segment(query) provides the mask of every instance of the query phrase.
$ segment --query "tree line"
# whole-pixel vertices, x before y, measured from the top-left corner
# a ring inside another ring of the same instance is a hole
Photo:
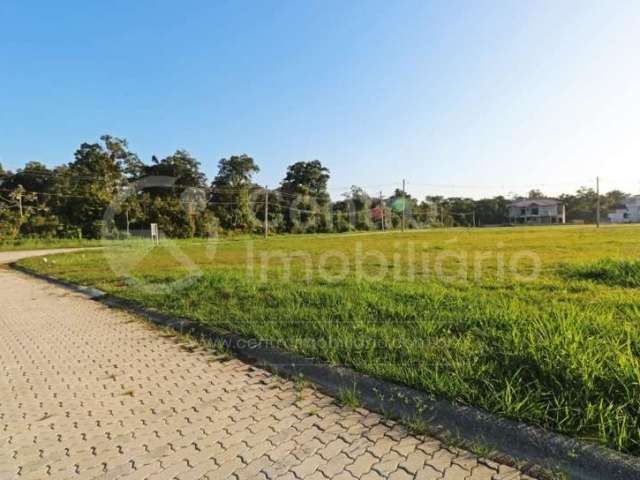
[[[256,184],[253,178],[260,168],[252,157],[244,154],[221,159],[214,179],[210,183],[202,171],[200,162],[184,149],[161,159],[154,156],[147,163],[130,150],[126,139],[103,135],[98,143],[81,143],[71,162],[51,169],[39,162],[29,162],[16,172],[5,171],[0,164],[0,240],[22,237],[63,238],[100,238],[106,235],[120,238],[148,230],[150,223],[157,223],[164,234],[176,238],[205,237],[223,232],[262,233],[266,214],[270,233],[309,233],[448,226],[499,225],[507,221],[509,203],[515,199],[499,196],[477,200],[460,197],[428,196],[420,200],[399,189],[386,198],[372,196],[360,187],[354,186],[339,200],[332,200],[328,192],[329,170],[318,160],[296,162],[288,167],[278,188],[268,190]],[[574,194],[561,195],[559,199],[566,205],[567,219],[592,222],[596,219],[597,192],[590,188],[581,188]],[[627,194],[616,190],[600,196],[602,211],[606,212],[622,202]],[[532,189],[528,198],[543,198],[543,193]]]

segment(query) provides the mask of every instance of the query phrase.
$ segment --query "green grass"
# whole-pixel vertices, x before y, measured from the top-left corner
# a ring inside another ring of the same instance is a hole
[[[355,409],[359,408],[361,405],[359,394],[355,385],[351,386],[353,387],[339,389],[337,393],[337,399],[341,404],[350,408]]]
[[[492,412],[640,455],[640,299],[638,290],[628,281],[640,255],[640,226],[596,228],[586,227],[459,229],[400,233],[274,237],[267,241],[244,237],[217,242],[179,241],[152,248],[145,244],[119,245],[104,251],[88,251],[21,262],[35,269],[73,281],[94,285],[114,294],[216,327],[274,342],[284,348],[348,366]],[[275,257],[262,268],[261,257],[276,252],[296,252],[288,269]],[[476,276],[474,266],[476,258],[484,258],[480,275]],[[510,272],[512,261],[519,266],[519,277]],[[460,267],[466,254],[468,268],[463,276]],[[306,265],[313,266],[308,276]]]
[[[28,238],[22,238],[24,239],[6,240],[0,240],[0,251],[7,251],[30,250],[58,248],[89,247],[101,246],[102,242],[98,240],[68,239],[50,239]]]
[[[563,273],[569,278],[587,280],[613,286],[619,286],[636,288],[640,287],[640,260],[616,260],[607,258],[591,263],[566,266]]]

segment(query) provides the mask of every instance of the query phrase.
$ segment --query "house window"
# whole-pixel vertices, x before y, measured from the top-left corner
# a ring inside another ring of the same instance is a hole
[[[628,213],[624,213],[623,216],[624,219],[628,219],[629,218],[629,214]]]
[[[532,213],[532,215],[538,215],[539,213],[539,208],[537,207],[533,207],[531,211]]]
[[[526,208],[521,208],[520,210],[520,214],[521,216],[525,216],[526,214]]]

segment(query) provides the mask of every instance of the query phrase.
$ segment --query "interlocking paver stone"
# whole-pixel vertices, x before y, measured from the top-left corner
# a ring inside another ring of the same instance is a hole
[[[353,463],[353,460],[348,457],[344,454],[340,453],[322,466],[319,469],[326,477],[331,478],[345,470],[347,466]]]
[[[417,450],[408,455],[406,461],[402,462],[400,466],[411,473],[415,474],[421,470],[422,470],[425,464],[428,460],[427,456],[423,451]]]
[[[331,398],[307,388],[297,392],[294,383],[273,376],[267,372],[180,340],[174,334],[162,331],[128,315],[61,288],[0,267],[0,479],[97,479],[122,478],[127,480],[178,479],[182,480],[265,479],[321,480],[328,479],[370,480],[415,478],[424,480],[449,479],[487,480],[492,478],[529,479],[513,468],[482,459],[462,450],[449,451],[433,438],[411,436],[402,426],[362,409],[353,410],[337,405]],[[31,254],[22,252],[0,253],[0,264]]]
[[[348,466],[347,469],[355,476],[359,478],[371,470],[372,466],[379,460],[371,454],[367,452],[356,459],[354,463]]]

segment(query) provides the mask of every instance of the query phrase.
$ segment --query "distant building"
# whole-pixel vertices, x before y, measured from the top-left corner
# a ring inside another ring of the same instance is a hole
[[[640,195],[634,195],[626,198],[622,205],[616,206],[615,210],[607,215],[611,223],[636,223],[640,222]]]
[[[509,205],[509,220],[511,224],[564,224],[566,220],[565,205],[557,199],[543,198],[541,199],[528,199],[515,201]]]

